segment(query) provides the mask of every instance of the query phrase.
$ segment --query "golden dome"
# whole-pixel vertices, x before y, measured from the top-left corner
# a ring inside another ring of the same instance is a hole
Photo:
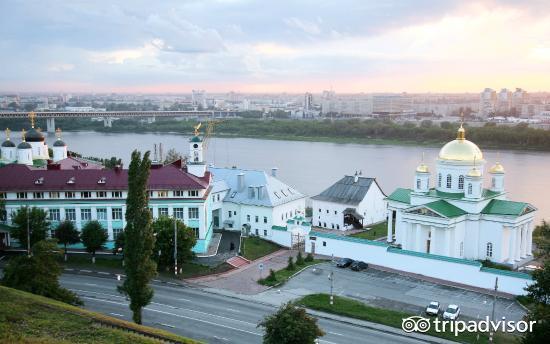
[[[470,177],[481,177],[482,175],[480,170],[475,167],[468,172],[467,176]]]
[[[490,168],[489,172],[492,173],[504,173],[505,171],[503,166],[498,162],[495,165]]]
[[[423,173],[429,173],[429,169],[428,166],[423,163],[422,163],[416,168],[416,172]]]
[[[470,141],[465,139],[465,131],[461,124],[461,126],[458,130],[457,139],[447,143],[439,152],[439,160],[460,161],[471,162],[483,160],[483,155],[481,151],[477,145]]]

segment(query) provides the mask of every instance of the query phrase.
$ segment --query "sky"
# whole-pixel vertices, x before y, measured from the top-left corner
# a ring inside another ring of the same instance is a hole
[[[104,92],[187,93],[194,89],[204,89],[208,92],[319,92],[328,88],[340,93],[382,92],[480,92],[485,86],[495,89],[520,87],[530,91],[550,91],[550,1],[492,0],[484,1],[396,0],[302,0],[190,0],[62,1],[50,0],[0,0],[0,92]]]

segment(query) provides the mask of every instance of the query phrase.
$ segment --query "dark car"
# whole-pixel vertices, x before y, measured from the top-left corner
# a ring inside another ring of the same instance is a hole
[[[343,258],[338,260],[336,266],[342,268],[346,268],[350,266],[354,261],[352,259],[348,258]]]
[[[368,268],[368,264],[364,262],[360,261],[355,261],[350,265],[351,270],[356,271],[360,271],[364,270]]]

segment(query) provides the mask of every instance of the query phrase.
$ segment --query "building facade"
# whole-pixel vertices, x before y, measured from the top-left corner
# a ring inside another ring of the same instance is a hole
[[[532,256],[532,237],[536,208],[528,203],[507,200],[504,185],[505,169],[498,162],[489,169],[490,189],[483,188],[484,179],[486,175],[484,169],[486,162],[480,149],[472,142],[465,139],[465,131],[461,126],[456,139],[446,144],[440,151],[436,162],[435,187],[431,185],[431,173],[426,165],[422,163],[416,170],[412,188],[398,188],[388,198],[388,241],[400,246],[402,249],[457,258],[491,261],[513,265]]]

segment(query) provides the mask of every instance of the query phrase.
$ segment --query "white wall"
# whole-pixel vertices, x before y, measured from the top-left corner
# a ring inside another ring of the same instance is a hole
[[[373,184],[369,189],[364,199],[362,200],[357,208],[358,213],[364,216],[363,225],[365,226],[376,223],[381,222],[386,220],[387,210],[387,203],[385,200],[385,196],[377,185],[374,181]]]
[[[521,296],[526,293],[524,289],[528,284],[532,283],[532,279],[520,278],[525,274],[505,272],[491,269],[481,269],[481,264],[472,261],[434,256],[429,256],[399,249],[391,249],[380,243],[368,243],[364,240],[333,238],[315,235],[313,231],[306,239],[305,247],[307,253],[311,252],[312,242],[315,242],[315,253],[330,256],[345,257],[393,269],[426,276],[489,290],[494,287],[495,277],[499,278],[499,291]]]

